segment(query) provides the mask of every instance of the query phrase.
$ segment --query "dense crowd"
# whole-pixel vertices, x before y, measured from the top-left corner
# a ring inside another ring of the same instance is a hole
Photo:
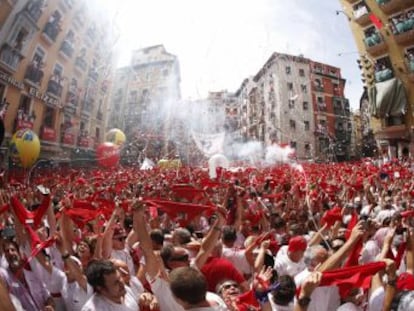
[[[84,311],[125,310],[201,310],[278,310],[312,311],[355,310],[414,310],[414,163],[408,160],[377,161],[366,159],[356,163],[342,163],[289,165],[283,164],[260,168],[244,167],[217,170],[217,178],[210,179],[208,169],[192,167],[169,169],[154,168],[149,170],[121,167],[109,170],[100,168],[37,170],[23,181],[3,177],[0,199],[1,252],[0,263],[0,310],[80,310]]]

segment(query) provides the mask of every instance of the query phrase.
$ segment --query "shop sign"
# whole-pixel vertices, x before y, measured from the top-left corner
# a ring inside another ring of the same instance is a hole
[[[20,129],[25,129],[23,128],[29,129],[33,129],[33,122],[28,121],[21,119],[23,120],[18,120],[17,123],[17,127],[18,131]]]
[[[29,94],[34,97],[44,102],[49,105],[58,107],[59,105],[59,101],[52,97],[39,91],[37,88],[31,87],[29,89]]]
[[[13,86],[19,89],[23,90],[25,87],[24,83],[16,80],[15,78],[3,72],[0,72],[0,80],[2,80],[8,84]]]
[[[74,145],[75,143],[75,136],[74,134],[67,131],[67,132],[64,133],[63,142],[63,144],[70,145]]]
[[[54,142],[56,141],[56,131],[52,128],[47,127],[43,127],[42,136],[42,140]]]

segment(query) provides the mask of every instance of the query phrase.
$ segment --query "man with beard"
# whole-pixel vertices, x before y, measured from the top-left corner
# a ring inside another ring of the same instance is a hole
[[[43,283],[39,280],[33,272],[29,270],[29,266],[24,264],[24,262],[21,257],[17,243],[11,240],[5,240],[3,243],[3,252],[8,265],[7,269],[3,268],[0,268],[0,277],[3,281],[8,289],[9,293],[15,297],[18,298],[24,310],[29,311],[36,311],[40,310],[49,311],[54,311],[54,303]]]

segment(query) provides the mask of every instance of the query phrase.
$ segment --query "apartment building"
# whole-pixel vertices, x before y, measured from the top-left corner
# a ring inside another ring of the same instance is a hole
[[[93,154],[96,145],[103,140],[107,105],[111,78],[112,46],[110,29],[102,14],[91,8],[89,1],[73,0],[16,0],[0,2],[0,95],[2,116],[5,125],[6,141],[17,129],[28,128],[33,130],[38,134],[41,141],[41,158],[71,158],[73,154],[86,153]]]
[[[275,143],[282,145],[289,145],[296,149],[296,156],[301,159],[308,159],[333,160],[327,157],[330,152],[337,156],[337,160],[345,159],[350,142],[349,123],[349,103],[344,97],[343,90],[346,82],[341,76],[339,68],[316,62],[302,56],[296,56],[279,53],[274,53],[256,75],[251,79],[246,79],[235,93],[239,97],[240,108],[241,136],[246,140],[252,139],[262,141],[266,146]]]
[[[124,130],[130,142],[142,146],[145,141],[151,140],[156,153],[162,156],[169,153],[169,142],[174,135],[179,135],[180,129],[175,126],[174,116],[181,104],[181,95],[180,84],[181,78],[178,57],[166,51],[164,45],[156,45],[133,51],[130,65],[116,70],[113,86],[110,109],[111,119],[108,124],[112,127],[118,127]]]
[[[348,17],[350,28],[353,34],[360,56],[358,63],[366,89],[365,94],[367,108],[360,109],[362,114],[367,112],[367,116],[361,115],[362,119],[370,118],[373,133],[381,152],[393,157],[414,152],[413,135],[414,75],[414,0],[340,0],[343,7],[343,12]]]

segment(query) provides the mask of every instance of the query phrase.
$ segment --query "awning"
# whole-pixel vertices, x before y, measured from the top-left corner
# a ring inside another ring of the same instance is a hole
[[[376,83],[374,87],[370,88],[368,92],[370,108],[370,114],[376,118],[399,117],[403,116],[405,114],[407,105],[407,98],[405,90],[403,85],[401,81],[397,78],[393,78],[384,82]]]

